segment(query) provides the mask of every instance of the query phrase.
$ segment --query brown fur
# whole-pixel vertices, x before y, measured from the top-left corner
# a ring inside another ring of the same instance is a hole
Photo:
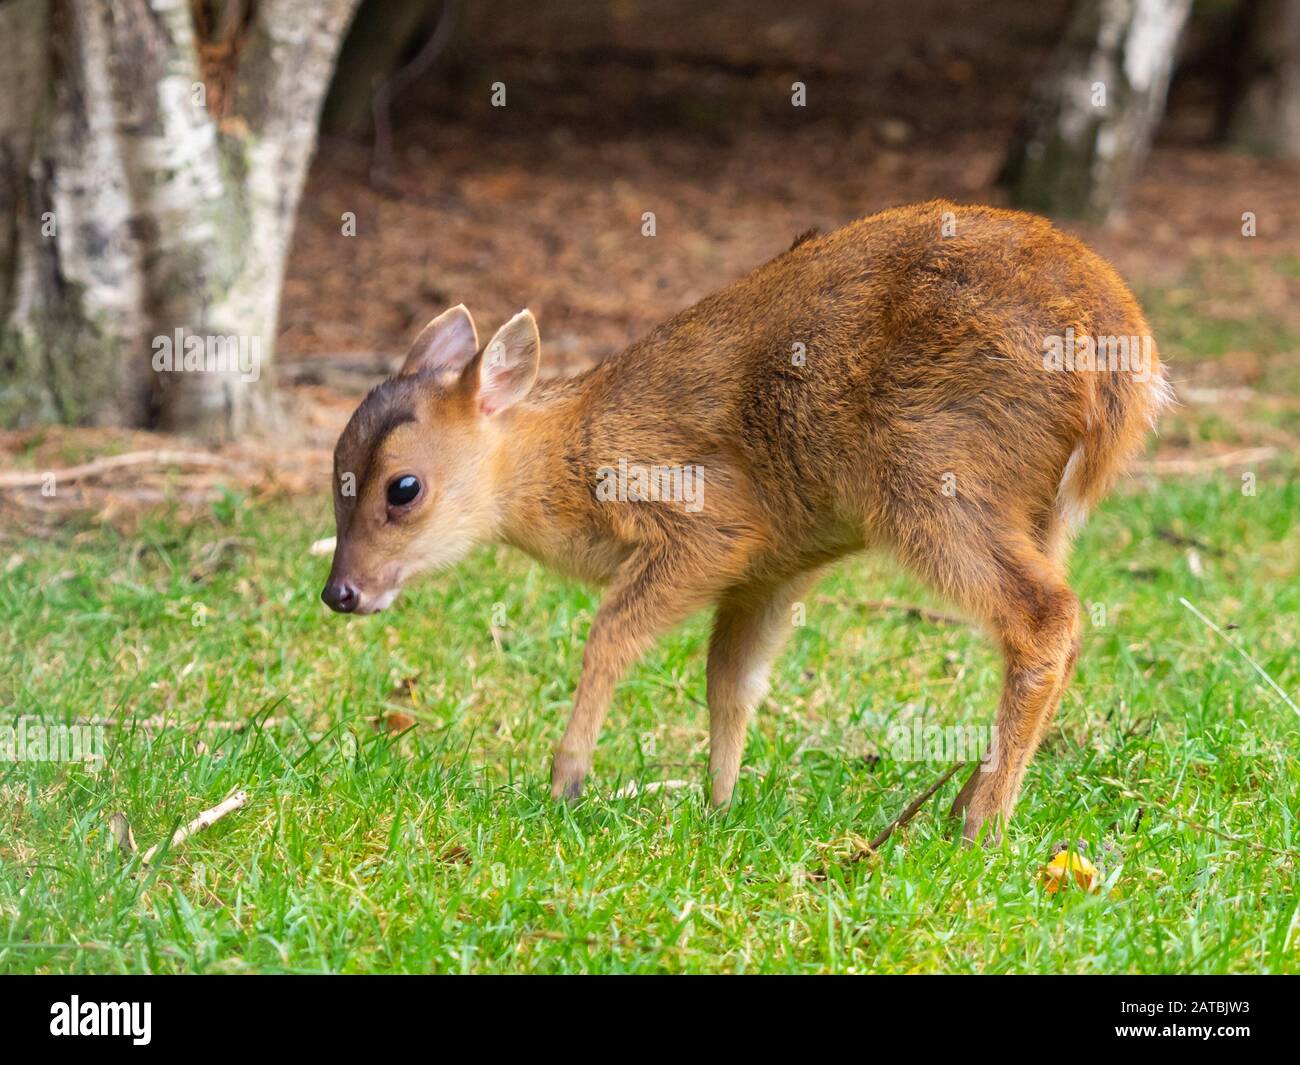
[[[573,380],[544,383],[489,416],[483,354],[425,368],[414,350],[405,376],[380,386],[363,402],[339,442],[335,472],[356,471],[358,500],[338,503],[338,549],[332,576],[393,588],[417,569],[447,564],[485,538],[511,543],[548,564],[609,587],[589,637],[571,719],[554,758],[554,794],[578,794],[617,681],[664,631],[701,608],[718,607],[708,657],[712,799],[726,803],[736,782],[747,723],[765,689],[768,670],[789,628],[791,608],[824,564],[862,548],[883,547],[988,627],[1006,660],[995,759],[971,777],[955,803],[969,839],[1011,814],[1029,760],[1056,708],[1078,652],[1080,607],[1064,576],[1069,516],[1099,501],[1142,440],[1163,399],[1163,374],[1154,355],[1149,382],[1123,372],[1052,372],[1043,368],[1044,337],[1064,334],[1146,336],[1150,330],[1126,286],[1102,259],[1040,218],[1015,212],[934,202],[883,212],[822,236],[808,235],[775,260],[665,322],[620,354]],[[595,490],[599,469],[620,461],[634,464],[704,468],[704,507],[694,514],[674,502],[600,501]],[[384,514],[383,485],[405,468],[428,480],[428,500],[392,521]],[[530,316],[518,316],[487,348],[537,359]]]

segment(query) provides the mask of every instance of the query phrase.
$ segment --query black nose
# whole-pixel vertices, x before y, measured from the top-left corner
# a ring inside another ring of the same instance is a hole
[[[329,582],[323,590],[321,598],[332,610],[342,613],[350,613],[356,610],[359,600],[359,595],[355,587],[346,582]]]

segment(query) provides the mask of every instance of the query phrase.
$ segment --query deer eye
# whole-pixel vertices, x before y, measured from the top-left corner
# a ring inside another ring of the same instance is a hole
[[[408,505],[416,499],[420,492],[421,486],[419,481],[414,475],[404,475],[393,480],[388,484],[386,496],[389,506],[398,507]]]

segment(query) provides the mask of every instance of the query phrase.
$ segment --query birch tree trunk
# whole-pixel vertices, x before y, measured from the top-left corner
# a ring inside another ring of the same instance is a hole
[[[1026,119],[1009,156],[1002,178],[1015,205],[1059,216],[1104,219],[1119,207],[1127,187],[1145,157],[1163,110],[1177,47],[1192,0],[1076,0],[1050,70],[1036,87]]]
[[[275,408],[271,367],[282,275],[303,180],[315,143],[317,118],[338,45],[358,0],[110,0],[12,0],[0,6],[0,36],[13,66],[0,67],[0,340],[0,421],[15,425],[42,420],[151,425],[211,438],[229,437],[274,422]],[[195,16],[215,13],[224,38],[199,40]],[[205,82],[199,44],[218,63]],[[187,364],[187,347],[208,356]]]
[[[1235,67],[1231,97],[1228,101],[1221,132],[1225,140],[1250,151],[1300,158],[1300,0],[1246,0],[1241,13],[1240,49],[1230,58]]]

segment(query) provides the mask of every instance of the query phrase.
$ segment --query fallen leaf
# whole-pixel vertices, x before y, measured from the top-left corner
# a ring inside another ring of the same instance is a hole
[[[416,719],[411,715],[401,711],[391,711],[373,720],[372,724],[376,732],[391,733],[399,733],[416,726]]]
[[[1086,891],[1092,892],[1099,888],[1100,876],[1096,867],[1083,855],[1071,850],[1061,850],[1043,870],[1042,875],[1048,894],[1054,894],[1073,879],[1075,884]]]
[[[119,812],[112,815],[110,819],[110,826],[119,849],[128,855],[136,853],[138,848],[132,829],[124,813]]]

